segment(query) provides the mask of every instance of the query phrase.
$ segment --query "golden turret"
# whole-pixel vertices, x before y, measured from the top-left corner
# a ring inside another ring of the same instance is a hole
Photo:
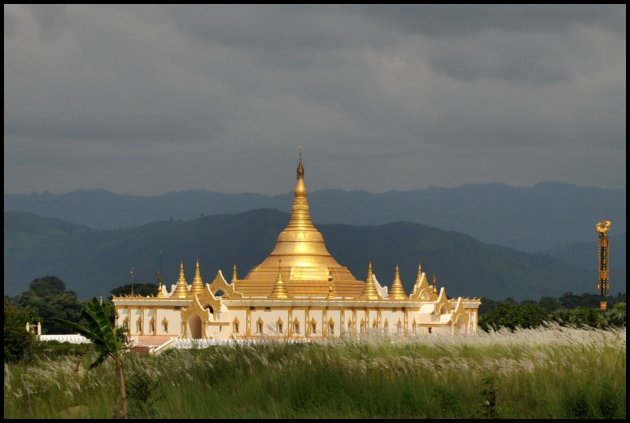
[[[419,284],[421,282],[422,276],[422,272],[423,274],[421,263],[419,263],[418,268],[417,276],[416,280],[416,284]]]
[[[363,300],[376,300],[380,299],[377,289],[376,289],[373,275],[371,259],[368,268],[368,274],[366,280],[364,289],[362,293],[358,299]]]
[[[237,270],[237,266],[235,262],[233,266],[233,271],[231,283],[234,283],[238,278]]]
[[[201,294],[203,292],[204,286],[202,278],[200,272],[200,268],[199,259],[197,259],[196,264],[195,273],[192,285],[190,292],[193,295],[197,294]]]
[[[437,294],[437,278],[435,274],[433,276],[432,284],[433,282],[432,289],[433,287],[433,292]]]
[[[188,290],[187,283],[185,277],[183,260],[180,264],[180,269],[179,278],[174,292],[173,293],[172,298],[182,299],[186,298],[188,294]]]
[[[164,297],[163,288],[163,283],[160,272],[158,270],[157,275],[157,283],[158,281],[157,296],[158,298],[162,298]]]
[[[278,271],[278,275],[269,298],[274,299],[288,299],[288,293],[284,284],[282,277],[281,268],[279,264]]]
[[[395,277],[392,286],[391,291],[389,295],[389,299],[394,300],[403,300],[407,299],[407,298],[400,276],[399,270],[399,266],[396,265],[395,273]]]

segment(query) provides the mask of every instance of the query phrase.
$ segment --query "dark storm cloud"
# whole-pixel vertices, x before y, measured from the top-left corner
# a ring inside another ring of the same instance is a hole
[[[311,188],[361,188],[375,191],[494,181],[527,186],[543,180],[558,180],[586,185],[625,186],[625,6],[338,6],[293,6],[225,5],[157,6],[5,5],[5,193],[37,190],[66,191],[80,187],[101,187],[120,192],[146,194],[178,189],[205,188],[223,191],[283,192],[291,189],[289,178],[298,145],[304,145]]]
[[[364,13],[388,23],[401,30],[405,31],[446,36],[456,36],[488,30],[535,32],[560,32],[579,25],[600,26],[625,34],[625,6],[621,5],[602,7],[598,5],[431,5],[407,5],[401,6],[368,5],[359,7]]]

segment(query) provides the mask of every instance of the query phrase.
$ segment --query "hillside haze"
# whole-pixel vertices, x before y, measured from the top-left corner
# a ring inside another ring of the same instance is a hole
[[[516,188],[501,184],[482,184],[461,186],[456,188],[431,188],[423,190],[376,193],[361,191],[321,190],[309,194],[315,224],[334,223],[361,225],[378,225],[398,221],[405,221],[465,233],[485,242],[494,243],[525,251],[543,251],[569,243],[590,241],[595,238],[594,225],[603,213],[613,222],[612,234],[626,233],[626,189],[585,188],[563,183],[542,183],[530,188]],[[103,190],[79,190],[64,194],[4,194],[4,211],[23,211],[60,219],[98,229],[109,229],[136,226],[170,218],[185,220],[222,213],[237,213],[260,208],[272,208],[289,212],[293,193],[271,196],[256,194],[224,194],[202,190],[174,192],[158,196],[133,196],[116,194]]]
[[[236,260],[241,277],[271,252],[278,234],[287,224],[288,214],[275,210],[262,209],[239,214],[207,216],[188,221],[167,220],[125,229],[97,230],[51,218],[20,212],[4,213],[4,262],[5,294],[13,295],[26,289],[32,279],[45,275],[57,275],[82,297],[108,295],[110,289],[130,282],[129,268],[134,265],[136,282],[154,282],[160,259],[158,252],[163,251],[162,273],[167,286],[176,282],[180,258],[184,260],[188,282],[192,280],[195,259],[199,258],[204,281],[211,281],[219,268],[230,279],[232,265]],[[579,269],[546,255],[525,253],[500,246],[483,243],[467,235],[411,223],[397,222],[388,224],[361,227],[346,225],[317,225],[325,238],[329,251],[359,279],[365,280],[368,260],[373,259],[375,273],[381,285],[391,286],[395,265],[399,263],[405,288],[408,294],[413,286],[419,260],[429,276],[438,275],[438,286],[446,286],[448,296],[487,296],[493,298],[538,298],[543,295],[557,296],[567,291],[581,292],[593,289],[596,272]],[[618,283],[613,291],[624,290]]]

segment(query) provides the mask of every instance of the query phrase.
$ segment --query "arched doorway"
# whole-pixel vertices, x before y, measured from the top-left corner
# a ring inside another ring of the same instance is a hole
[[[201,319],[198,315],[194,314],[189,317],[188,322],[188,328],[189,338],[198,339],[202,338],[202,324]]]

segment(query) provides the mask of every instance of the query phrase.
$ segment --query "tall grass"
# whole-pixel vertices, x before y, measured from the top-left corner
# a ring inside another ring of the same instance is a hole
[[[330,343],[300,344],[269,343],[244,346],[226,346],[195,350],[172,350],[160,356],[129,356],[126,365],[129,377],[130,415],[137,417],[171,418],[306,417],[404,417],[437,418],[503,417],[540,418],[587,417],[626,418],[626,328],[607,331],[556,327],[542,329],[482,333],[474,337],[431,336],[393,343],[385,339],[372,339],[366,342],[338,341]],[[76,367],[76,356],[42,360],[34,366],[5,365],[5,417],[112,417],[115,383],[114,372],[110,363],[93,370]]]

